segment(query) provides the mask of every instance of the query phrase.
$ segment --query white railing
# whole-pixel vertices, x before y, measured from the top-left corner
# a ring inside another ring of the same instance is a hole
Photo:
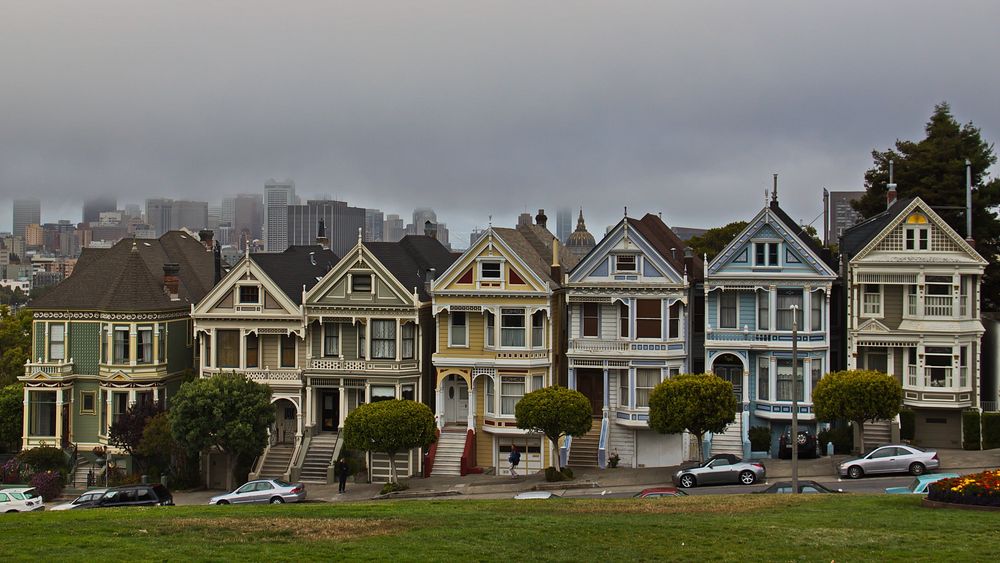
[[[73,359],[66,361],[59,360],[48,362],[31,362],[29,361],[25,363],[25,376],[29,376],[39,371],[51,375],[68,375],[73,373]]]
[[[924,305],[924,315],[929,316],[947,316],[949,317],[954,315],[954,299],[950,296],[942,296],[926,295]]]
[[[256,382],[267,382],[271,381],[278,382],[296,382],[301,381],[301,371],[297,370],[272,370],[266,369],[262,370],[256,369],[251,370],[244,370],[243,373],[249,379]]]
[[[399,362],[392,361],[344,360],[325,358],[313,358],[309,364],[311,369],[330,370],[367,371],[388,371],[386,372],[418,369],[419,365],[415,360],[406,360]]]
[[[571,351],[590,352],[624,352],[628,350],[628,342],[624,341],[600,340],[594,340],[572,339],[569,346]]]

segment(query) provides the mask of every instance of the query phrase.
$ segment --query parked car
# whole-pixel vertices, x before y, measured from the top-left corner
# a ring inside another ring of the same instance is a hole
[[[213,497],[209,501],[210,505],[246,504],[259,503],[281,504],[287,502],[300,502],[305,500],[306,496],[305,484],[299,483],[292,484],[279,479],[261,479],[248,482],[231,492]]]
[[[163,484],[151,484],[147,485],[132,485],[108,488],[99,500],[85,508],[105,508],[139,506],[170,506],[174,504],[172,495]]]
[[[738,484],[751,485],[766,478],[766,468],[758,462],[747,462],[731,455],[725,456],[714,456],[700,465],[681,469],[674,474],[672,479],[674,484],[684,488],[691,488],[699,485],[716,484]]]
[[[106,489],[92,489],[78,496],[77,498],[70,502],[57,505],[51,508],[51,510],[58,511],[85,508],[89,508],[100,500],[108,490]]]
[[[513,498],[516,500],[540,500],[549,499],[555,497],[553,493],[549,491],[528,491],[517,494]]]
[[[797,439],[798,449],[798,454],[800,458],[814,458],[819,457],[819,449],[817,437],[807,430],[799,430]],[[791,438],[791,430],[789,427],[781,436],[779,440],[779,458],[784,459],[791,459],[792,455]]]
[[[942,479],[949,478],[956,478],[960,475],[953,473],[940,473],[936,474],[927,474],[917,476],[909,486],[903,487],[894,487],[886,488],[885,492],[889,494],[927,494],[929,485]]]
[[[667,497],[688,496],[687,493],[682,490],[675,487],[657,487],[653,488],[647,488],[634,495],[633,498],[656,498]]]
[[[798,484],[798,489],[800,494],[835,493],[844,493],[842,489],[833,490],[815,481],[809,480],[800,480]],[[791,481],[780,481],[774,483],[768,488],[757,492],[763,494],[791,494],[794,490]]]
[[[839,474],[854,479],[860,478],[867,474],[872,474],[904,472],[917,476],[939,468],[940,462],[937,453],[933,451],[927,451],[917,447],[906,445],[885,445],[877,448],[858,458],[845,461],[838,466]]]
[[[44,506],[42,498],[36,493],[34,488],[9,488],[0,490],[0,513],[27,512],[44,510]]]

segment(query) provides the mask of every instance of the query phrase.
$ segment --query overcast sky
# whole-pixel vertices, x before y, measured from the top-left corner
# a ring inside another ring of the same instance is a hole
[[[43,197],[43,220],[80,219],[84,197],[110,191],[126,204],[153,195],[214,201],[236,192],[261,191],[267,178],[293,178],[303,198],[321,194],[407,216],[414,206],[433,206],[463,247],[473,226],[514,223],[518,212],[582,206],[591,231],[597,236],[628,207],[630,215],[661,211],[669,225],[708,227],[751,217],[762,204],[773,172],[778,172],[780,201],[794,218],[811,222],[821,211],[821,189],[860,190],[872,148],[887,148],[898,138],[919,139],[936,102],[948,101],[960,122],[974,121],[990,143],[1000,138],[998,2],[822,2],[452,1],[389,2],[39,1],[0,2],[0,230],[11,230],[11,199],[23,194]]]

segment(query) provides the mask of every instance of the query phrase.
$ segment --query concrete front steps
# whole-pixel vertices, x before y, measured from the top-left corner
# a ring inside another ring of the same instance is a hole
[[[892,436],[891,423],[888,421],[880,421],[876,422],[866,422],[864,425],[864,436],[863,434],[864,447],[866,451],[876,447],[892,443]]]
[[[744,431],[742,427],[742,418],[741,413],[737,413],[735,421],[727,426],[723,433],[715,434],[712,437],[711,455],[724,454],[732,454],[742,458],[744,454],[743,449],[743,439]]]
[[[590,468],[594,468],[598,467],[598,455],[601,426],[601,418],[595,418],[591,429],[586,435],[572,438],[567,465],[571,467]]]
[[[321,433],[312,437],[299,474],[299,480],[305,483],[311,483],[324,484],[328,483],[327,471],[333,461],[338,435],[337,433]]]
[[[283,478],[287,472],[289,467],[294,449],[294,446],[286,444],[275,444],[269,449],[260,470],[259,478]]]
[[[462,430],[458,431],[445,430],[439,435],[434,462],[431,473],[433,475],[450,475],[461,476],[461,457],[463,453],[466,439],[466,431]]]

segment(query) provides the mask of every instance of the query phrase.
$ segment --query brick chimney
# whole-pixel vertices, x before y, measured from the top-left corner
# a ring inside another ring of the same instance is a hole
[[[887,189],[886,200],[887,200],[886,207],[887,209],[892,206],[895,202],[897,198],[897,186],[894,182],[887,185]]]
[[[164,292],[168,295],[171,300],[179,300],[179,288],[180,282],[179,275],[180,266],[176,263],[163,263],[163,282]]]
[[[547,217],[545,214],[544,209],[539,209],[535,219],[537,225],[543,228],[546,228],[547,222]]]
[[[199,231],[198,235],[201,242],[205,249],[210,252],[214,250],[214,246],[213,241],[214,233],[212,230],[204,229]]]
[[[553,280],[555,280],[558,284],[562,285],[562,268],[559,259],[559,238],[553,238],[552,243],[552,261],[550,274]]]

